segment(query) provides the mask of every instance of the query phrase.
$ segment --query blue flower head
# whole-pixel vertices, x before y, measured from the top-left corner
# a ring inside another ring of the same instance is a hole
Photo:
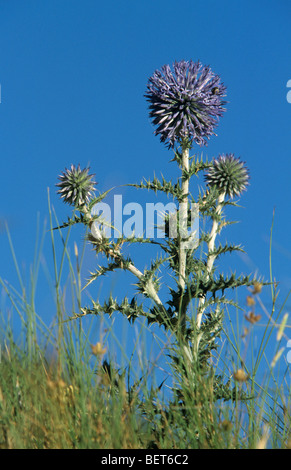
[[[225,96],[226,89],[220,80],[219,76],[214,74],[208,66],[202,66],[200,62],[182,61],[173,63],[173,71],[169,65],[164,65],[160,70],[156,70],[149,79],[145,96],[149,103],[150,117],[156,127],[155,134],[160,136],[160,141],[167,144],[169,148],[174,147],[175,143],[195,142],[199,145],[205,145],[218,123],[219,118],[225,110],[223,106],[226,102],[221,99]]]

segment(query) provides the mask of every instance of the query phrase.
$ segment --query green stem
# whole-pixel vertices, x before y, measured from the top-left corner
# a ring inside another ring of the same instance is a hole
[[[225,196],[225,192],[220,194],[219,194],[215,213],[216,217],[213,220],[212,228],[209,236],[208,249],[208,255],[206,269],[207,267],[207,275],[206,280],[208,280],[213,267],[213,265],[217,255],[213,254],[215,247],[215,240],[218,233],[219,225],[219,217],[221,213]],[[197,327],[200,328],[204,311],[204,305],[206,300],[206,296],[199,298],[199,302],[197,318]]]
[[[152,300],[160,307],[163,307],[163,304],[158,295],[155,289],[153,282],[151,280],[148,282],[147,289],[147,293]],[[126,267],[126,269],[132,273],[134,275],[140,280],[143,278],[144,274],[137,268],[131,263],[129,263]],[[114,252],[114,250],[109,250],[109,255],[119,262],[119,257],[120,253],[118,252]]]
[[[179,210],[179,226],[180,234],[179,255],[179,283],[181,290],[181,301],[183,296],[185,288],[186,260],[186,249],[184,245],[183,241],[187,236],[188,205],[189,183],[189,177],[184,175],[184,171],[189,171],[189,146],[184,146],[182,153],[182,193],[180,205]],[[180,313],[181,323],[181,327],[184,331],[186,323],[186,312],[181,310]]]

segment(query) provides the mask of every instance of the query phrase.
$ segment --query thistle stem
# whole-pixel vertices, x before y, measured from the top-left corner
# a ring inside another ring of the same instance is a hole
[[[185,146],[182,151],[182,192],[180,205],[179,210],[179,227],[180,233],[179,256],[179,283],[183,297],[185,286],[186,262],[186,249],[184,245],[183,240],[187,235],[188,208],[189,179],[189,177],[184,174],[184,170],[189,171],[189,147]],[[183,330],[185,328],[186,320],[186,312],[180,311],[181,321],[181,326]]]
[[[147,293],[149,296],[158,306],[163,307],[163,304],[158,295],[155,289],[153,282],[149,279],[147,286]],[[131,263],[129,263],[126,267],[126,269],[132,273],[134,275],[140,280],[143,278],[144,274],[137,268]],[[119,261],[119,257],[120,253],[116,253],[113,249],[109,250],[109,255],[116,260]]]
[[[207,272],[206,280],[208,280],[213,267],[213,265],[217,255],[213,253],[215,246],[215,240],[218,233],[219,219],[222,210],[223,204],[225,197],[225,192],[219,194],[217,202],[217,205],[215,213],[216,217],[213,220],[212,228],[209,236],[208,249],[208,256],[206,268]],[[200,328],[204,311],[203,307],[207,298],[205,296],[201,298],[200,297],[199,302],[197,318],[196,323],[197,321],[197,327]]]

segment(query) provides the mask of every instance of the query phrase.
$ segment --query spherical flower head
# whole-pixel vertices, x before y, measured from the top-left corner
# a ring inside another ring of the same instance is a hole
[[[205,145],[218,123],[219,118],[225,110],[223,106],[226,102],[221,99],[225,96],[226,89],[218,75],[214,74],[208,66],[204,66],[199,62],[183,61],[173,63],[173,71],[169,65],[164,65],[160,70],[156,70],[149,79],[145,96],[149,104],[150,116],[153,123],[156,127],[155,134],[160,136],[160,141],[166,143],[170,149],[177,143],[192,144],[194,140],[198,145]]]
[[[94,184],[96,184],[92,179],[94,175],[89,175],[90,168],[88,167],[81,170],[80,163],[77,168],[72,164],[70,169],[66,169],[59,177],[60,183],[55,184],[60,188],[57,192],[64,200],[64,202],[74,206],[79,207],[89,202],[91,196],[92,196],[95,189]]]
[[[221,154],[218,158],[213,160],[212,164],[205,176],[205,181],[209,187],[216,187],[220,193],[224,193],[230,197],[239,196],[246,188],[249,183],[249,172],[245,165],[239,158],[235,158],[233,154]]]

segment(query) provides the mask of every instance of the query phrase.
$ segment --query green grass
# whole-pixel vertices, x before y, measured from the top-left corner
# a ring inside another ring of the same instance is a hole
[[[53,280],[47,272],[47,285],[56,304],[50,326],[45,323],[36,305],[37,289],[45,231],[39,236],[28,283],[23,280],[8,230],[11,251],[20,286],[18,290],[1,278],[0,282],[6,299],[1,308],[0,391],[0,448],[17,449],[89,448],[114,449],[184,449],[211,448],[215,449],[282,448],[291,447],[290,390],[290,374],[286,358],[286,328],[278,334],[285,310],[285,303],[278,309],[276,287],[273,283],[270,297],[273,307],[265,312],[264,320],[252,325],[248,323],[249,331],[244,335],[240,312],[230,312],[218,357],[213,358],[213,368],[217,374],[228,377],[237,390],[233,401],[215,401],[213,394],[213,375],[200,377],[188,367],[185,351],[177,345],[180,362],[174,370],[168,363],[170,380],[161,383],[157,381],[161,358],[167,364],[168,345],[167,338],[158,337],[156,331],[141,323],[131,353],[113,328],[113,322],[93,317],[87,322],[80,319],[67,321],[82,306],[81,269],[84,253],[69,254],[69,228],[65,239],[61,238],[61,252],[55,240],[56,232],[50,231],[53,259]],[[154,361],[149,362],[150,352],[144,338],[150,336],[159,344],[160,352]],[[244,363],[249,375],[246,381],[235,381],[235,375]],[[98,322],[99,343],[93,350],[89,337]],[[179,386],[184,398],[183,404],[173,392]],[[15,339],[14,322],[20,324],[20,335]],[[265,308],[257,294],[254,299],[262,312]],[[242,390],[253,397],[245,401],[240,400]],[[195,380],[197,385],[194,391],[190,380]],[[272,358],[268,351],[272,345]],[[52,228],[52,209],[50,224]]]

